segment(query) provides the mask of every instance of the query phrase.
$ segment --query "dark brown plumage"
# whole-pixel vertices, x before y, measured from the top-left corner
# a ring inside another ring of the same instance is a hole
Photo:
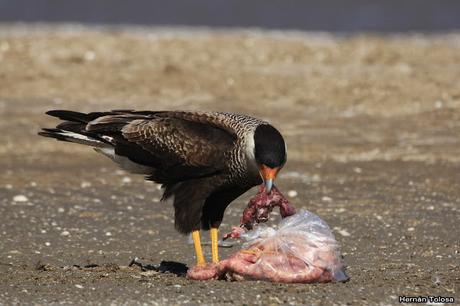
[[[163,199],[174,197],[175,225],[178,231],[186,233],[196,230],[219,226],[226,208],[231,202],[252,187],[263,182],[259,172],[263,164],[273,170],[281,168],[286,160],[285,143],[279,132],[266,122],[244,115],[225,113],[158,111],[160,112],[120,110],[85,114],[71,111],[55,110],[46,113],[65,121],[53,129],[44,129],[38,134],[60,140],[84,144],[94,147],[96,151],[110,157],[122,167],[132,172],[146,175],[147,179],[160,183],[164,189]]]

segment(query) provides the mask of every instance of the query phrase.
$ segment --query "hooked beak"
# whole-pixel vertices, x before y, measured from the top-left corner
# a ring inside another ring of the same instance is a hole
[[[279,167],[273,168],[271,168],[263,164],[262,164],[259,169],[260,174],[264,182],[266,188],[266,192],[269,194],[273,186],[273,182],[276,177],[277,174],[280,169]]]

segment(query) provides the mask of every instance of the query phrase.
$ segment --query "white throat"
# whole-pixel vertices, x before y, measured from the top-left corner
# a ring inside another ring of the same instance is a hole
[[[259,171],[255,158],[255,149],[254,134],[254,130],[252,130],[245,135],[245,153],[246,157],[247,169],[248,171],[254,173],[252,174],[258,175]]]

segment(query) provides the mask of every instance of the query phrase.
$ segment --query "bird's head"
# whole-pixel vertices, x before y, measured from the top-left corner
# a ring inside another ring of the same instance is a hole
[[[264,124],[259,126],[255,129],[254,136],[254,156],[259,169],[259,172],[264,182],[268,194],[270,192],[277,174],[284,165],[287,158],[285,142],[280,132],[270,125],[268,124]]]

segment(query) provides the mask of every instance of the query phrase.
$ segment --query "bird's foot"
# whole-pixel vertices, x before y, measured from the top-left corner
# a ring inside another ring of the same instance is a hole
[[[197,265],[193,267],[188,269],[187,273],[187,277],[188,279],[197,280],[205,280],[218,279],[220,275],[219,264],[215,263],[208,263],[208,264],[201,266],[203,265]]]

